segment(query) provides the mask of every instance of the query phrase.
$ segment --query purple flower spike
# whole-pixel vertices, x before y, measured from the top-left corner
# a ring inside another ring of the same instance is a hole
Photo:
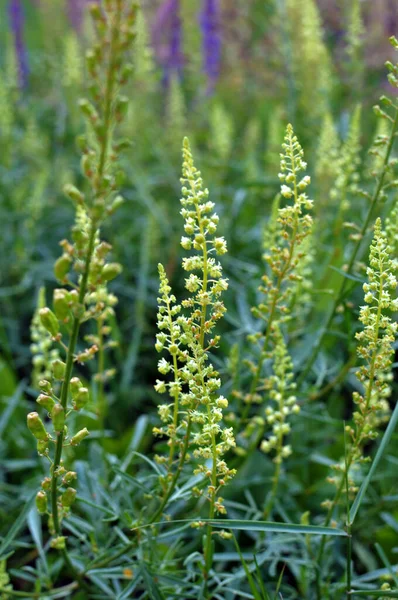
[[[171,74],[176,72],[180,75],[183,66],[182,37],[180,11],[180,0],[165,0],[156,13],[155,24],[153,30],[153,43],[158,59],[162,66],[164,71],[164,82],[167,83]]]
[[[212,92],[220,74],[221,52],[222,45],[221,24],[221,17],[220,4],[219,0],[203,0],[202,10],[200,14],[200,25],[202,34],[203,69],[207,76],[208,80],[208,93]]]
[[[24,22],[24,17],[23,8],[21,0],[9,0],[8,9],[9,19],[14,38],[15,49],[18,66],[19,86],[24,88],[27,83],[29,73],[28,58],[23,34]]]
[[[77,32],[80,32],[82,27],[83,17],[85,6],[88,0],[68,0],[68,15],[71,23]]]

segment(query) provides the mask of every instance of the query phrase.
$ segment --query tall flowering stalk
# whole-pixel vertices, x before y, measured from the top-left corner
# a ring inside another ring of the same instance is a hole
[[[45,478],[37,495],[37,506],[40,513],[49,515],[50,528],[54,536],[52,546],[64,550],[66,540],[62,535],[61,523],[75,499],[76,491],[71,485],[76,477],[75,472],[67,472],[62,463],[64,448],[77,446],[88,434],[86,427],[73,435],[69,432],[69,415],[84,408],[89,399],[89,391],[73,373],[76,364],[83,364],[92,359],[101,349],[98,339],[87,338],[88,346],[77,349],[82,324],[95,319],[102,331],[109,312],[109,297],[105,291],[107,283],[120,273],[120,265],[106,261],[111,246],[100,240],[100,225],[121,204],[122,198],[116,195],[121,176],[117,160],[124,143],[114,140],[115,127],[122,122],[127,106],[127,99],[118,92],[125,83],[131,70],[129,65],[124,63],[124,57],[132,43],[135,8],[122,0],[107,0],[101,8],[97,3],[90,7],[97,38],[94,48],[87,53],[87,66],[91,99],[80,100],[80,107],[86,119],[88,134],[78,139],[82,153],[82,169],[88,183],[89,193],[85,194],[73,185],[66,185],[65,192],[76,205],[76,220],[72,232],[72,241],[62,240],[63,255],[55,262],[55,276],[62,286],[54,291],[53,310],[45,306],[39,311],[41,323],[65,352],[65,360],[52,360],[52,378],[40,381],[41,394],[36,401],[49,413],[54,432],[50,435],[36,411],[28,415],[28,427],[37,440],[39,453],[50,461],[50,478]],[[69,339],[67,345],[63,341],[65,336]]]
[[[212,91],[219,77],[220,70],[222,43],[221,20],[221,13],[220,0],[203,0],[202,5],[202,9],[200,15],[200,25],[202,33],[202,46],[203,68],[208,80],[208,92]]]
[[[281,181],[281,196],[287,200],[292,200],[292,204],[277,208],[277,220],[272,226],[272,243],[263,256],[268,268],[262,279],[263,283],[258,290],[264,294],[264,301],[253,309],[253,314],[266,323],[264,331],[250,337],[259,348],[259,356],[256,364],[250,362],[252,377],[249,391],[243,398],[246,405],[242,417],[247,418],[251,404],[263,401],[258,389],[265,360],[270,357],[270,351],[275,345],[275,328],[290,318],[289,308],[298,283],[302,281],[300,266],[304,256],[303,243],[311,233],[313,221],[308,211],[312,209],[313,201],[304,193],[310,182],[309,175],[299,176],[306,168],[306,163],[303,159],[304,154],[290,123],[287,127],[281,158],[279,177]]]
[[[222,427],[223,411],[229,403],[218,391],[222,383],[217,372],[209,361],[209,351],[218,346],[219,336],[213,334],[213,329],[226,311],[220,297],[227,288],[227,282],[222,276],[222,268],[215,256],[224,254],[227,250],[224,238],[216,236],[218,217],[213,211],[215,204],[208,200],[209,190],[204,189],[201,175],[194,165],[189,143],[185,138],[183,147],[182,208],[181,213],[185,222],[184,227],[186,235],[180,240],[184,249],[196,251],[192,255],[183,259],[183,269],[189,273],[184,285],[191,296],[177,305],[163,267],[159,265],[160,285],[158,324],[159,330],[155,347],[159,351],[167,351],[168,359],[162,358],[157,366],[162,375],[171,374],[171,381],[158,380],[155,387],[158,392],[168,394],[172,402],[159,406],[159,413],[163,426],[154,430],[157,435],[167,436],[170,450],[168,457],[158,457],[159,461],[166,465],[167,475],[162,479],[163,493],[159,508],[150,521],[154,523],[162,513],[181,473],[190,446],[194,447],[193,455],[196,460],[194,474],[201,474],[208,481],[206,495],[209,502],[209,518],[226,511],[219,491],[236,473],[228,467],[223,455],[236,444],[231,429]],[[212,564],[213,549],[212,529],[209,524],[204,540],[204,574],[206,581]],[[202,496],[203,490],[195,488],[194,493]],[[180,455],[174,467],[176,450]]]
[[[328,479],[337,487],[334,498],[323,503],[328,510],[324,525],[329,525],[348,481],[350,493],[357,490],[350,477],[354,466],[370,461],[364,454],[364,445],[378,437],[378,428],[388,410],[387,399],[391,392],[389,383],[392,379],[392,362],[394,354],[394,346],[398,325],[392,318],[393,313],[398,310],[397,283],[398,264],[388,243],[387,234],[383,231],[380,217],[375,222],[373,242],[370,247],[367,281],[363,286],[365,304],[361,307],[359,319],[363,326],[363,330],[356,334],[358,356],[363,362],[356,374],[362,388],[362,392],[354,392],[353,400],[357,408],[353,416],[353,424],[346,427],[350,440],[344,463],[333,466],[337,475]],[[322,539],[318,555],[318,564],[321,564],[326,540]],[[318,597],[321,597],[320,583],[318,577]]]
[[[24,38],[24,17],[23,6],[21,0],[9,0],[8,7],[8,11],[10,23],[14,38],[15,52],[17,60],[19,81],[20,87],[24,87],[27,83],[29,73],[28,56]]]

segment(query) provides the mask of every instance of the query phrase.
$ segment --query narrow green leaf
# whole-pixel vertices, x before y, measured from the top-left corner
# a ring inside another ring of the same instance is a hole
[[[235,536],[233,536],[233,539],[243,567],[251,590],[255,600],[263,600],[260,594],[254,581],[254,579],[242,554],[237,540]]]
[[[13,524],[8,533],[2,541],[0,545],[0,559],[1,561],[7,550],[14,540],[18,534],[20,530],[24,525],[28,514],[32,506],[36,495],[35,491],[30,498],[29,498],[20,514]]]
[[[281,523],[262,521],[239,520],[227,519],[215,519],[211,520],[205,519],[201,520],[201,522],[209,523],[215,527],[222,527],[227,529],[253,531],[257,531],[281,533],[290,533],[335,536],[341,536],[346,537],[347,533],[343,530],[335,528],[302,525],[286,523]]]
[[[143,563],[141,564],[142,574],[146,586],[146,590],[151,600],[165,600],[163,595],[155,583],[154,579],[147,569]]]
[[[353,523],[371,480],[390,440],[392,436],[398,421],[398,403],[394,410],[375,457],[369,470],[368,474],[363,482],[352,506],[350,512],[350,522]]]
[[[391,565],[391,564],[388,559],[388,558],[380,544],[376,543],[375,546],[378,554],[385,566],[388,570],[397,587],[398,587],[398,578],[396,572]]]

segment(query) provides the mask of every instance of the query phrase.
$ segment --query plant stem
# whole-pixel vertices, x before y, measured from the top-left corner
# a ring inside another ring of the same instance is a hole
[[[393,146],[395,137],[398,127],[398,111],[397,109],[392,127],[380,176],[367,213],[366,217],[351,255],[346,271],[347,275],[351,274],[361,247],[362,242],[370,223],[373,214],[378,202],[381,193],[383,189],[384,180],[388,169],[389,160]],[[302,384],[309,373],[317,357],[322,345],[324,339],[333,321],[336,310],[340,303],[343,297],[349,280],[348,277],[343,277],[339,287],[333,304],[327,317],[325,325],[322,327],[316,343],[297,381],[298,387]]]
[[[71,335],[69,341],[65,372],[65,377],[61,387],[60,403],[66,412],[67,406],[70,380],[72,375],[74,356],[76,346],[80,327],[80,317],[74,316]],[[51,497],[52,513],[55,533],[59,536],[60,530],[60,525],[57,500],[58,482],[57,470],[61,462],[64,433],[60,432],[57,436],[55,455],[51,471],[52,478],[51,485]],[[96,224],[92,222],[89,236],[89,240],[84,271],[80,287],[78,301],[79,305],[83,304],[86,292],[91,261],[94,247],[94,243],[96,231]]]
[[[184,443],[180,458],[179,463],[169,488],[165,494],[161,503],[159,507],[155,513],[150,520],[148,524],[156,523],[161,516],[164,509],[169,499],[175,488],[184,464],[189,444],[189,440],[191,428],[191,421],[188,416],[188,420]]]

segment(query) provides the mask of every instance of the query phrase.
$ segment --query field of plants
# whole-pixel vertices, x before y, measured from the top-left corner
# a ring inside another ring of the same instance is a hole
[[[398,407],[397,403],[398,137],[398,0],[140,0],[2,0],[0,10],[0,599],[147,600],[342,600],[398,598]]]

